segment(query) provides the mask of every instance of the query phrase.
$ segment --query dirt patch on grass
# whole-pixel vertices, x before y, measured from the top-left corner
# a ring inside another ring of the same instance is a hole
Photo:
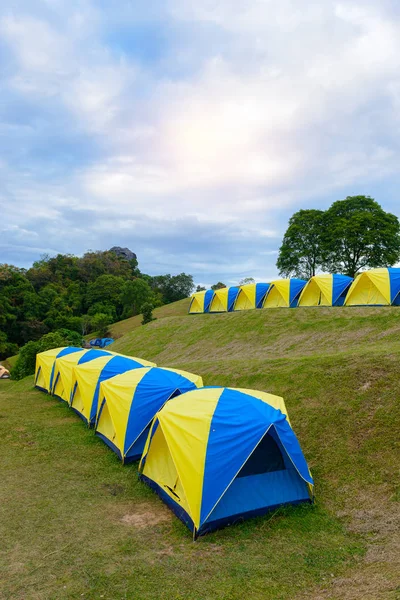
[[[134,512],[124,514],[119,520],[124,524],[139,529],[143,529],[163,523],[171,522],[172,514],[167,509],[163,509],[163,506],[153,510],[149,509],[149,505],[145,504],[136,505]]]
[[[101,486],[103,490],[103,491],[112,496],[117,496],[123,494],[125,490],[124,486],[117,484],[109,484],[105,483]]]
[[[362,391],[367,391],[371,386],[371,382],[369,381],[367,381],[359,387],[359,390]]]

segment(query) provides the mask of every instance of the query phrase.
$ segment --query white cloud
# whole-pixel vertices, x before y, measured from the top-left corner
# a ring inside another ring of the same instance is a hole
[[[15,153],[3,164],[0,198],[17,205],[7,217],[8,235],[14,226],[29,232],[32,219],[41,218],[59,230],[59,246],[65,251],[68,244],[103,244],[109,212],[119,215],[114,230],[124,236],[131,232],[142,240],[146,260],[180,264],[183,248],[169,250],[172,241],[164,233],[175,226],[183,237],[186,230],[177,225],[184,216],[199,236],[205,227],[221,233],[228,245],[252,238],[259,248],[258,255],[217,265],[207,257],[192,259],[191,240],[187,240],[187,259],[200,273],[212,269],[245,276],[265,267],[264,260],[272,262],[290,212],[301,205],[326,203],[337,190],[375,185],[397,174],[400,155],[398,136],[400,99],[400,21],[388,4],[362,0],[347,3],[328,0],[301,6],[293,0],[203,0],[168,0],[165,6],[175,29],[159,66],[139,58],[126,41],[126,49],[117,51],[107,39],[108,29],[146,22],[146,9],[135,15],[128,3],[122,3],[120,15],[89,1],[72,0],[68,5],[58,0],[47,0],[43,13],[26,0],[25,9],[9,13],[0,8],[0,32],[10,54],[10,65],[1,89],[4,102],[26,102],[33,117],[0,122],[0,131]],[[95,215],[97,231],[86,220],[72,221],[66,211],[84,209]],[[153,219],[153,227],[146,222],[146,236],[138,230],[145,219]],[[166,250],[150,250],[163,238]],[[171,75],[172,67],[184,64],[186,68]],[[218,246],[216,237],[206,243]]]

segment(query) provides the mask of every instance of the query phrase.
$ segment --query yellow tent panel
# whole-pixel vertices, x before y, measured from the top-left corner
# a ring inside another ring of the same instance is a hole
[[[35,386],[45,391],[50,391],[50,381],[52,369],[57,356],[64,348],[56,348],[44,352],[38,353],[36,357],[35,382]]]
[[[350,288],[345,301],[345,306],[364,305],[391,305],[391,291],[389,273],[387,268],[381,268],[364,272],[358,275]]]
[[[209,312],[226,312],[228,303],[228,289],[230,289],[226,287],[216,290],[215,291],[213,298],[211,302]]]
[[[256,308],[256,284],[252,283],[240,286],[238,295],[235,303],[234,310],[236,311],[254,309]]]
[[[288,307],[290,306],[290,279],[284,279],[280,280],[272,281],[270,289],[264,301],[263,308]]]
[[[71,393],[73,368],[78,362],[89,350],[85,349],[56,359],[55,364],[55,372],[52,393],[59,398],[69,403]]]
[[[199,292],[195,294],[193,294],[192,299],[190,306],[189,313],[192,314],[199,313],[203,313],[204,311],[204,298],[205,292],[203,291],[204,292]]]
[[[325,274],[316,276],[310,279],[308,283],[303,290],[299,302],[299,306],[332,306],[332,274]]]

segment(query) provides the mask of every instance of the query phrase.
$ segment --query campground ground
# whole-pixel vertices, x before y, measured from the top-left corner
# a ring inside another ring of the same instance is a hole
[[[32,379],[0,382],[0,598],[6,600],[76,599],[80,598],[193,600],[294,599],[392,600],[400,598],[400,450],[398,425],[400,416],[400,313],[398,308],[350,308],[247,311],[243,313],[187,316],[187,300],[155,310],[157,320],[142,328],[139,316],[113,326],[114,350],[201,374],[207,385],[227,385],[260,389],[284,396],[292,423],[316,481],[316,505],[289,508],[214,533],[193,543],[189,532],[135,475],[135,465],[123,467],[115,456],[66,406],[32,388]]]

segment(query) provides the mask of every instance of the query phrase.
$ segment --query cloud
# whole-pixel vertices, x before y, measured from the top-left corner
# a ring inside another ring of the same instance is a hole
[[[280,240],[291,212],[303,206],[326,207],[332,200],[354,193],[374,194],[387,210],[398,211],[394,190],[398,181],[400,82],[400,19],[391,2],[362,0],[347,3],[327,0],[301,7],[293,0],[247,0],[239,4],[231,0],[170,0],[132,9],[132,3],[122,0],[118,12],[109,3],[84,0],[33,2],[23,1],[12,11],[0,6],[0,37],[6,60],[1,68],[0,151],[4,158],[0,166],[0,204],[4,212],[0,242],[2,257],[26,265],[42,251],[82,253],[85,249],[127,245],[138,254],[142,269],[151,273],[187,270],[203,281],[251,276],[267,279],[276,275],[274,264]]]

